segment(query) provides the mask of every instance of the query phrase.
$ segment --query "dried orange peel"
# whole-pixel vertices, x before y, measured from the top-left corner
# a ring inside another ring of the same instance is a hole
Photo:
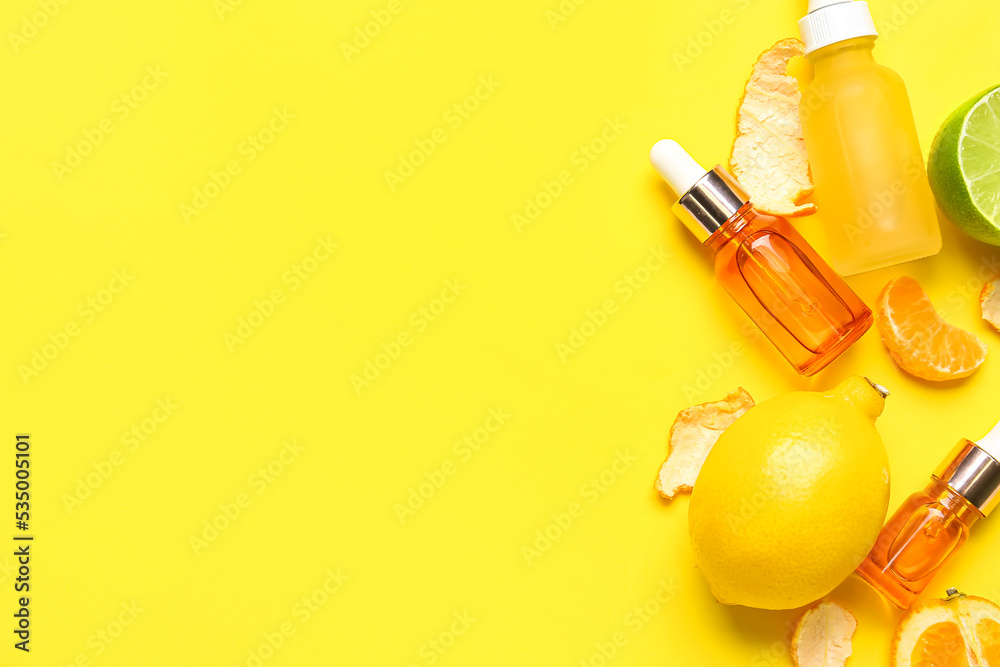
[[[944,599],[932,599],[912,609],[900,619],[892,644],[890,663],[893,667],[931,667],[944,666],[995,667],[1000,664],[1000,606],[987,599],[955,593]]]
[[[1000,279],[985,283],[980,296],[980,303],[982,310],[982,317],[1000,333]]]
[[[857,627],[857,620],[851,612],[834,602],[825,601],[803,613],[796,625],[790,648],[791,656],[795,667],[843,667],[852,653],[852,638]]]
[[[788,63],[794,57],[804,55],[804,44],[797,39],[785,39],[780,41],[759,56],[748,81],[738,111],[738,132],[732,150],[730,165],[736,178],[749,192],[757,209],[765,213],[786,217],[802,216],[816,212],[815,204],[802,202],[814,192],[799,116],[800,92],[795,78],[787,74]]]
[[[668,445],[669,450],[667,459],[662,465],[654,485],[657,491],[667,498],[672,499],[680,492],[690,492],[705,460],[717,440],[728,426],[755,404],[752,397],[741,387],[721,400],[697,405],[682,410],[677,416],[670,430]]]
[[[880,294],[875,312],[875,318],[882,340],[894,360],[902,369],[915,376],[932,381],[944,381],[970,376],[985,360],[989,349],[976,335],[948,323],[938,314],[926,293],[913,277],[901,276],[889,281]]]

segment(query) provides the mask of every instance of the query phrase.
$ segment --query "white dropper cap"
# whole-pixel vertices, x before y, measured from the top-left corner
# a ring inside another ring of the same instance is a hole
[[[663,139],[655,143],[650,151],[650,162],[659,174],[671,187],[680,198],[694,186],[708,171],[695,161],[675,140]]]
[[[687,153],[676,141],[667,139],[656,142],[650,151],[650,163],[677,194],[678,200],[671,209],[686,227],[703,243],[749,202],[749,195],[732,176],[720,166],[707,171]]]
[[[987,435],[983,436],[976,444],[994,458],[1000,461],[1000,422],[998,422]]]
[[[805,46],[806,55],[820,48],[842,41],[863,36],[878,36],[867,2],[860,0],[809,0],[809,13],[798,22],[799,31]]]

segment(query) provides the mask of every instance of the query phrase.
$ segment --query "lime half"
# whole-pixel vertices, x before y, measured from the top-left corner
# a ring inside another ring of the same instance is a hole
[[[931,187],[941,209],[952,222],[972,237],[994,245],[1000,245],[1000,85],[981,93],[966,102],[948,117],[939,130],[931,146],[928,163],[928,175]]]

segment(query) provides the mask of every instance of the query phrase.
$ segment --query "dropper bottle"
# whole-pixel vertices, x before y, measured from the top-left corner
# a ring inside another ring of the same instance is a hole
[[[784,218],[762,214],[754,208],[745,189],[720,165],[707,172],[674,140],[661,140],[652,147],[649,160],[680,198],[671,209],[696,238],[715,253],[715,273],[719,282],[796,370],[801,375],[812,375],[827,365],[865,333],[872,323],[872,312],[851,289]]]
[[[1000,501],[1000,422],[977,443],[963,438],[932,475],[930,484],[921,491],[910,496],[885,524],[868,556],[857,569],[857,573],[891,602],[902,609],[908,609],[940,569],[968,539],[971,526],[992,511]]]

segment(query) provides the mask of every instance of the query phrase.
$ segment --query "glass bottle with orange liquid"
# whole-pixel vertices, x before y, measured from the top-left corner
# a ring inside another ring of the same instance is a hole
[[[897,73],[873,60],[872,52],[877,34],[867,3],[860,0],[809,0],[809,14],[798,22],[806,50],[806,59],[814,66],[814,78],[803,92],[800,103],[802,129],[815,187],[814,197],[826,228],[832,265],[843,275],[851,275],[935,254],[942,248],[941,234],[906,87]]]
[[[719,166],[707,172],[673,140],[662,140],[655,144],[650,153],[651,163],[680,197],[672,210],[700,241],[714,252],[716,276],[725,289],[800,374],[812,375],[827,365],[865,333],[872,323],[872,313],[865,304],[784,218],[762,214],[754,209],[747,193],[731,175]]]
[[[963,439],[932,475],[931,483],[923,490],[910,496],[885,524],[868,556],[857,569],[859,575],[898,607],[908,609],[940,569],[968,539],[971,526],[992,511],[1000,499],[1000,422],[978,443]]]

